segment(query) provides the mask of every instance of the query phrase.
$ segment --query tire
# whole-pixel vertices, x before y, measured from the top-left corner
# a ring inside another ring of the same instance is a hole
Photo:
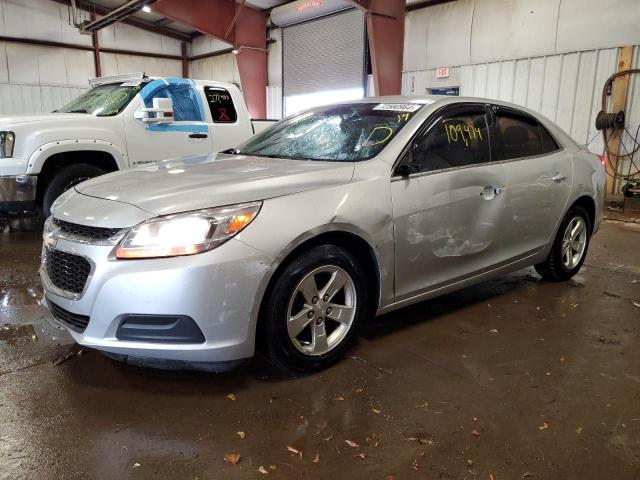
[[[560,281],[565,281],[573,277],[580,269],[586,257],[590,240],[592,230],[592,226],[587,212],[581,205],[575,205],[568,211],[561,224],[555,239],[551,250],[546,260],[542,263],[535,265],[536,271],[546,280],[557,282]],[[572,237],[566,237],[569,227],[573,230],[578,225],[582,225],[581,230],[576,235],[579,244],[571,243],[571,260],[562,247],[568,247],[567,239]],[[579,257],[576,248],[580,249],[580,253]]]
[[[51,212],[51,207],[54,202],[62,193],[83,181],[105,174],[106,172],[100,168],[94,165],[82,163],[78,163],[67,166],[56,172],[49,182],[44,191],[42,198],[42,214],[45,219],[49,217]]]
[[[263,302],[260,321],[259,349],[271,364],[288,373],[307,373],[322,370],[337,362],[352,345],[363,317],[369,311],[367,281],[364,270],[355,257],[343,248],[333,245],[322,245],[313,248],[290,262],[277,275]],[[323,299],[322,294],[330,284],[338,286],[344,282],[344,286],[335,292],[330,291]],[[337,322],[331,317],[340,317],[343,321]],[[335,305],[348,306],[352,308],[340,308]],[[295,316],[299,321],[290,321]]]

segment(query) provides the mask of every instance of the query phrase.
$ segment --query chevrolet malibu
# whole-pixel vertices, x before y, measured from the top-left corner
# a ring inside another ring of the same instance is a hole
[[[531,111],[502,102],[460,97],[381,97],[312,109],[281,121],[236,149],[205,157],[189,157],[101,177],[77,185],[57,199],[45,227],[41,274],[47,308],[79,344],[103,351],[119,360],[161,367],[223,369],[260,352],[275,365],[291,371],[306,372],[325,368],[339,359],[351,345],[362,321],[372,317],[531,265],[545,280],[569,280],[582,266],[591,238],[601,219],[605,179],[603,165],[549,120]]]

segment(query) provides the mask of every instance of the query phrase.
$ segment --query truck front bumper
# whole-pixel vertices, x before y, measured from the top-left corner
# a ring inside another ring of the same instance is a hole
[[[37,176],[33,175],[13,175],[11,176],[0,176],[0,211],[4,211],[8,213],[18,213],[30,210],[33,206],[36,196]]]

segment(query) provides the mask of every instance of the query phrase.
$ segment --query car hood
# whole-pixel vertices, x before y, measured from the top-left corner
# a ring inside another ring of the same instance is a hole
[[[154,214],[161,215],[212,207],[267,199],[312,189],[348,183],[353,175],[354,163],[295,160],[219,154],[204,156],[191,156],[179,160],[165,161],[149,166],[117,172],[96,178],[75,186],[76,191],[84,195],[126,203]]]
[[[45,122],[56,123],[62,123],[67,122],[71,119],[75,119],[92,120],[98,117],[91,115],[79,113],[43,113],[45,114],[24,115],[0,116],[0,126],[8,126],[29,123],[41,123]]]

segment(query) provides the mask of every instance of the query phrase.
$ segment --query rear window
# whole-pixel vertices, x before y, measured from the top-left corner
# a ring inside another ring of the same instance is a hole
[[[548,131],[534,118],[521,112],[501,107],[494,108],[499,141],[497,156],[496,160],[505,160],[532,157],[546,154],[558,150],[558,145]]]
[[[231,95],[226,89],[217,87],[209,87],[205,86],[204,90],[207,101],[212,117],[214,123],[234,123],[237,119],[237,114]]]

